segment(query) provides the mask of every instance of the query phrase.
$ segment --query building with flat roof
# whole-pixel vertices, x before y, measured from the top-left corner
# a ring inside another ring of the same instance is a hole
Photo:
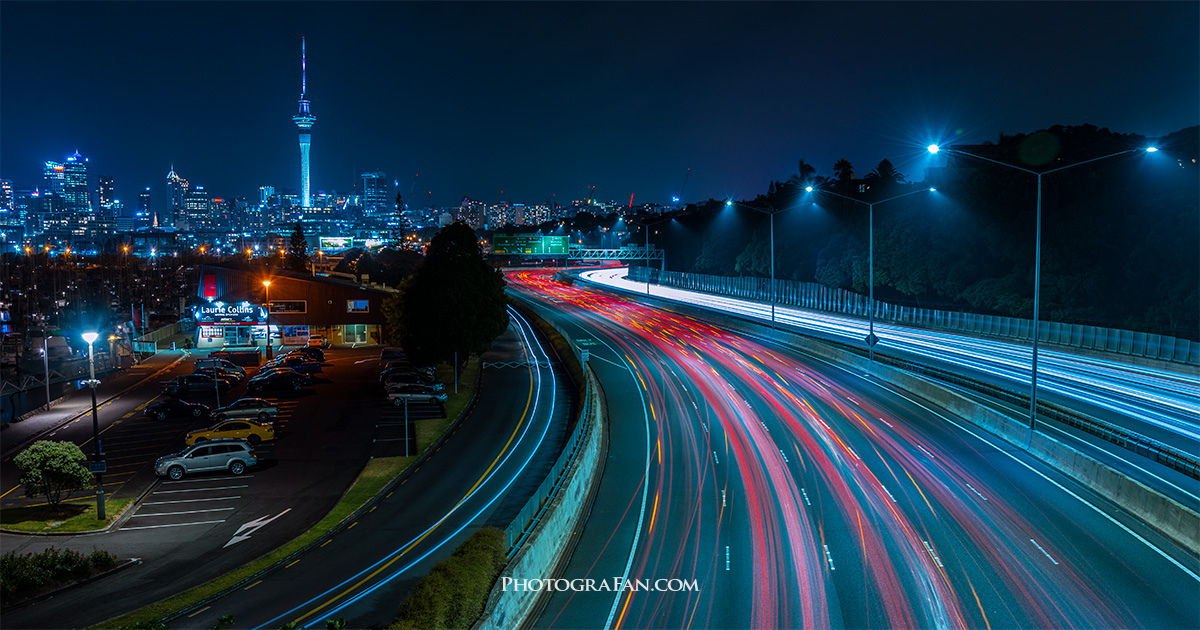
[[[351,279],[304,274],[276,269],[252,271],[204,264],[199,269],[198,287],[192,310],[196,323],[195,343],[200,349],[230,346],[264,346],[268,324],[272,339],[280,339],[284,345],[303,345],[311,335],[323,335],[331,344],[379,344],[382,338],[385,322],[381,303],[396,289],[367,284],[357,284]]]

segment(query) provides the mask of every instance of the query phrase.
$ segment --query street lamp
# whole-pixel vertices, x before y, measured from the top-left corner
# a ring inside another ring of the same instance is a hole
[[[643,227],[646,231],[646,239],[645,254],[647,257],[647,296],[651,296],[650,295],[649,258],[650,253],[649,246],[649,236],[650,234],[649,227],[661,223],[675,220],[675,217],[670,217],[647,223],[642,223]],[[665,271],[665,253],[664,255],[662,265],[662,271]]]
[[[867,373],[870,374],[873,366],[873,346],[880,340],[874,333],[874,314],[875,310],[873,268],[873,209],[874,205],[925,192],[936,192],[935,188],[931,188],[912,191],[875,202],[867,202],[824,189],[815,189],[809,185],[805,190],[809,192],[820,192],[868,206],[869,242],[869,332],[865,339],[869,352],[869,360]]]
[[[272,358],[272,351],[270,339],[270,328],[269,321],[270,311],[269,288],[271,281],[269,280],[265,280],[261,282],[265,288],[266,326],[266,335],[267,357],[268,360]]]
[[[96,391],[99,381],[95,378],[94,361],[94,343],[98,337],[98,332],[85,332],[81,336],[88,344],[89,371],[90,377],[88,383],[91,394],[94,450],[91,469],[96,474],[97,486],[97,515],[99,520],[106,520],[105,507],[105,502],[102,478],[105,467],[105,460],[99,436]]]
[[[773,332],[775,328],[776,308],[776,294],[774,236],[774,216],[779,213],[787,210],[788,208],[777,210],[765,210],[730,200],[726,200],[726,208],[735,205],[748,209],[768,214],[770,218],[770,275],[771,295],[770,299],[771,309],[771,325]],[[805,189],[811,191],[813,187],[810,186]]]
[[[955,149],[939,147],[936,143],[927,147],[928,153],[935,154],[944,151],[954,154],[977,159],[1023,172],[1035,175],[1037,184],[1036,207],[1034,299],[1032,323],[1031,395],[1029,425],[1025,438],[1025,447],[1029,447],[1036,424],[1037,384],[1037,373],[1039,329],[1041,251],[1042,195],[1042,179],[1044,175],[1089,163],[1139,151],[1153,153],[1158,151],[1157,147],[1133,148],[1063,166],[1041,171],[1036,171]]]

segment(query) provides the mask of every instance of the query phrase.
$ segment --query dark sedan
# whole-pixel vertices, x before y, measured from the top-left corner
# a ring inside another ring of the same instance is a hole
[[[162,392],[170,394],[203,393],[210,392],[215,388],[222,393],[228,390],[235,384],[230,380],[217,377],[215,386],[213,376],[202,374],[189,374],[179,376],[174,379],[162,382]]]
[[[143,412],[148,416],[159,420],[163,420],[169,417],[201,417],[209,415],[209,407],[203,404],[187,402],[176,398],[169,398],[146,406]]]
[[[254,392],[276,389],[286,389],[296,391],[303,389],[308,381],[304,375],[289,371],[280,371],[256,376],[247,382],[247,391]]]
[[[318,362],[309,360],[303,357],[295,355],[286,355],[265,364],[263,368],[282,367],[286,367],[302,373],[313,373],[322,372],[322,365]]]

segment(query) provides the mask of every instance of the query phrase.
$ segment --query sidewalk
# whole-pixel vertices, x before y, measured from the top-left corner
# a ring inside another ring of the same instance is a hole
[[[83,413],[91,413],[91,397],[87,387],[65,394],[53,407],[37,412],[21,421],[3,424],[0,433],[0,450],[4,459],[8,459],[28,444],[45,434],[51,432]],[[122,373],[104,378],[96,389],[96,398],[99,405],[150,378],[167,368],[171,367],[190,354],[187,350],[166,350],[157,353]]]

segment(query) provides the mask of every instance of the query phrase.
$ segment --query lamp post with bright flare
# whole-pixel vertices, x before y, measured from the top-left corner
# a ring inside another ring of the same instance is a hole
[[[1129,149],[1067,165],[1041,171],[1037,171],[995,160],[956,149],[940,147],[936,144],[931,144],[926,149],[933,155],[941,151],[972,158],[1031,174],[1036,176],[1037,187],[1036,202],[1035,253],[1034,299],[1032,321],[1031,395],[1029,424],[1025,438],[1025,447],[1029,446],[1036,427],[1037,383],[1037,368],[1038,360],[1040,291],[1042,212],[1042,180],[1044,175],[1086,164],[1139,151],[1153,153],[1159,151],[1155,146]]]
[[[80,335],[88,344],[89,372],[90,376],[88,383],[91,395],[94,449],[91,470],[96,474],[97,518],[102,521],[106,520],[105,507],[105,501],[102,478],[105,470],[105,460],[99,436],[96,391],[99,381],[95,378],[94,361],[94,343],[98,337],[98,332],[87,332]]]
[[[873,348],[879,340],[874,333],[874,314],[875,308],[873,270],[873,206],[924,192],[935,192],[936,188],[921,189],[873,202],[867,202],[824,189],[808,186],[805,190],[809,192],[820,192],[868,206],[869,242],[869,332],[865,339],[869,353],[869,360],[867,373],[870,374],[873,367]]]
[[[269,361],[272,357],[272,352],[270,336],[270,311],[269,288],[271,281],[265,279],[262,283],[265,289],[266,326],[266,332],[265,334],[267,350],[267,358]]]

